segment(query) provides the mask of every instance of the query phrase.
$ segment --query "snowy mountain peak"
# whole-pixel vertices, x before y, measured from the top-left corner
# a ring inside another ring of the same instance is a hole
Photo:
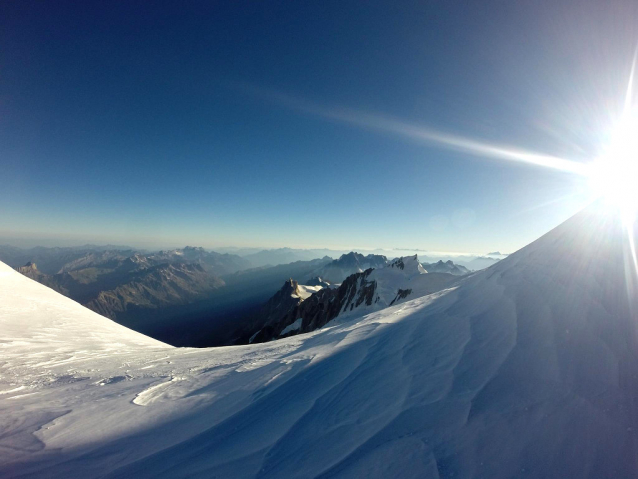
[[[406,276],[410,277],[416,275],[428,273],[423,267],[418,260],[418,255],[414,254],[416,255],[411,256],[401,257],[394,259],[386,268],[394,269],[402,271]]]

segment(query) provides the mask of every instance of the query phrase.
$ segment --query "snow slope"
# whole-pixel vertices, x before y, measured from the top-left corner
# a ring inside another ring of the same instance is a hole
[[[303,285],[299,284],[298,286],[297,295],[293,294],[293,297],[297,297],[303,300],[307,299],[309,297],[314,293],[324,288],[320,285],[316,286]]]
[[[491,268],[463,279],[457,287],[377,311],[362,318],[310,333],[264,344],[203,350],[169,348],[113,325],[90,335],[96,316],[42,286],[3,268],[0,278],[0,319],[3,355],[0,372],[0,477],[492,477],[637,477],[638,466],[638,358],[635,274],[627,238],[619,219],[590,208]],[[68,325],[82,332],[78,339],[66,332]],[[110,349],[122,334],[121,347]],[[79,353],[57,351],[75,347]]]

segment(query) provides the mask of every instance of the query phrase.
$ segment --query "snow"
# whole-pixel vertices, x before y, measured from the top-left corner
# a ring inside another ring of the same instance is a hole
[[[297,290],[299,294],[297,295],[293,294],[292,296],[301,298],[303,300],[307,299],[309,297],[316,292],[322,289],[323,287],[319,285],[320,286],[313,286],[303,285],[299,284]]]
[[[172,348],[127,330],[0,265],[0,424],[0,477],[466,477],[637,477],[638,440],[638,335],[636,329],[635,275],[621,225],[615,218],[586,211],[490,268],[463,279],[457,287],[394,305],[350,322],[264,344],[199,350]]]
[[[281,332],[280,336],[282,336],[292,331],[296,331],[300,329],[302,325],[303,318],[298,318],[298,319],[293,322],[293,323],[289,325]]]
[[[364,282],[370,283],[375,281],[376,285],[375,295],[370,306],[364,302],[351,308],[353,303],[345,303],[339,315],[329,323],[350,321],[370,312],[386,308],[392,304],[397,304],[438,291],[457,282],[458,278],[447,274],[427,273],[418,260],[418,255],[397,258],[385,267],[374,269],[365,279],[361,277],[356,289],[361,290],[364,286]],[[398,290],[410,290],[409,294],[404,298],[398,298]]]

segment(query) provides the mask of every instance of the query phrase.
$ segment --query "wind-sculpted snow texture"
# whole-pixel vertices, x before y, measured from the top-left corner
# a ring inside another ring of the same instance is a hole
[[[169,348],[113,324],[6,268],[0,276],[0,321],[2,357],[0,393],[0,477],[348,477],[504,478],[521,477],[589,478],[638,477],[638,349],[636,331],[635,273],[623,228],[617,219],[585,211],[491,268],[461,280],[457,287],[395,305],[360,318],[310,333],[264,344],[203,350]]]

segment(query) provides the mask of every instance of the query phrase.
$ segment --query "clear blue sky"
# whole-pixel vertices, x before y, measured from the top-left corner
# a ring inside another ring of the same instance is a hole
[[[459,136],[582,161],[592,158],[620,108],[638,32],[637,1],[444,1],[368,2],[339,0],[323,2],[231,1],[2,2],[0,13],[0,237],[122,243],[144,246],[205,245],[324,247],[403,247],[462,252],[513,251],[541,235],[579,209],[589,197],[582,180],[566,173],[475,155],[340,118],[345,108],[350,116],[374,115]]]

